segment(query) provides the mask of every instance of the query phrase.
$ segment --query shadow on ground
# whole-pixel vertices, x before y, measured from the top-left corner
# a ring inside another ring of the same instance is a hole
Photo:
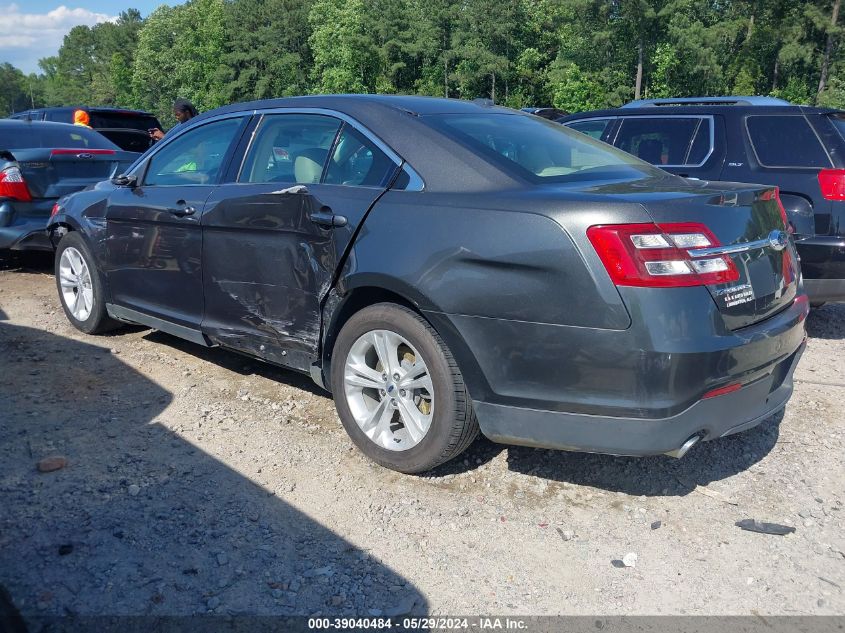
[[[53,274],[53,253],[40,251],[16,251],[0,250],[0,270],[8,270],[34,273]]]
[[[807,331],[809,336],[813,338],[826,339],[841,339],[845,338],[845,303],[830,303],[818,308],[812,309],[807,320]]]
[[[663,496],[685,496],[698,487],[727,478],[745,470],[759,461],[775,447],[779,433],[779,425],[783,418],[783,411],[756,427],[745,432],[696,445],[681,460],[666,456],[628,457],[560,451],[500,445],[481,437],[457,460],[444,464],[430,473],[436,477],[468,471],[490,461],[506,450],[508,467],[512,471],[553,481],[593,487],[613,492],[623,492],[630,495]]]
[[[298,372],[280,367],[218,347],[206,347],[163,333],[151,330],[144,337],[148,340],[158,345],[166,345],[199,359],[244,376],[255,375],[291,386],[325,398],[331,401],[331,395],[326,391],[321,389],[307,376]],[[125,333],[126,329],[122,328],[115,333]],[[145,329],[139,326],[138,329]]]
[[[172,393],[144,377],[103,348],[0,321],[0,356],[4,368],[0,391],[0,582],[28,624],[47,616],[107,615],[142,616],[213,614],[232,615],[365,615],[427,612],[426,600],[411,583],[348,542],[155,421],[172,402]],[[55,472],[39,472],[37,466],[44,457],[62,455],[68,464]]]

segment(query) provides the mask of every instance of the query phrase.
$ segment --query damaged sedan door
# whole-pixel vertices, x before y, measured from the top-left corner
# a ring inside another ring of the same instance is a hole
[[[243,159],[238,169],[230,173],[230,181],[218,187],[207,201],[203,219],[203,275],[205,310],[202,330],[215,343],[307,372],[316,358],[320,335],[321,304],[329,289],[338,264],[358,225],[374,202],[383,193],[400,165],[341,117],[311,111],[265,112],[252,134],[244,140]]]

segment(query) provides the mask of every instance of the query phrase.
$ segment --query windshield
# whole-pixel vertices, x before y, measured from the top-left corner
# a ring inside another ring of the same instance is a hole
[[[58,124],[33,122],[0,126],[0,149],[47,148],[67,148],[110,149],[117,150],[119,148],[99,133],[93,130],[80,126],[75,126],[68,124]]]
[[[506,169],[533,180],[545,182],[563,182],[592,179],[627,179],[648,176],[665,176],[665,173],[629,154],[556,123],[531,116],[501,113],[482,113],[478,114],[439,114],[426,117],[434,127],[469,146]]]

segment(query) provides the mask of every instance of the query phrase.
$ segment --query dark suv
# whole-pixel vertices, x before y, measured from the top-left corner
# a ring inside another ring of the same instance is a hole
[[[51,121],[63,123],[74,123],[74,114],[78,109],[88,113],[91,127],[99,132],[120,148],[127,151],[142,153],[151,146],[152,140],[148,131],[153,128],[161,129],[161,124],[155,116],[149,112],[119,108],[75,106],[32,109],[13,114],[10,118],[35,121]]]
[[[681,176],[706,180],[740,181],[777,185],[795,234],[806,289],[813,304],[845,300],[845,111],[793,105],[783,100],[766,97],[722,97],[715,98],[660,99],[635,101],[620,108],[572,114],[559,121],[564,125],[614,145],[661,168]]]

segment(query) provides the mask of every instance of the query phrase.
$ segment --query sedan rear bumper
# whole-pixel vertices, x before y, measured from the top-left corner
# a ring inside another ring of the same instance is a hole
[[[0,202],[0,249],[23,250],[43,250],[52,251],[53,249],[46,232],[46,224],[53,202],[47,201],[28,205],[27,214],[23,214],[16,210],[10,202]]]
[[[701,400],[677,415],[658,419],[606,417],[513,407],[474,401],[474,408],[484,435],[495,442],[566,450],[636,456],[666,453],[680,449],[689,438],[698,435],[703,440],[712,440],[751,428],[783,409],[793,391],[792,375],[804,348],[803,344],[796,352],[773,367],[771,373],[732,393]]]
[[[694,435],[709,440],[749,428],[783,408],[792,393],[792,375],[806,342],[805,319],[809,310],[806,295],[800,295],[783,312],[736,331],[724,329],[711,296],[703,288],[657,289],[623,288],[627,304],[638,317],[628,329],[619,331],[576,328],[450,315],[449,322],[457,326],[461,341],[469,341],[473,354],[470,358],[460,344],[451,346],[465,376],[482,433],[493,441],[530,446],[627,455],[659,454],[677,450]],[[466,359],[476,360],[478,371]]]

